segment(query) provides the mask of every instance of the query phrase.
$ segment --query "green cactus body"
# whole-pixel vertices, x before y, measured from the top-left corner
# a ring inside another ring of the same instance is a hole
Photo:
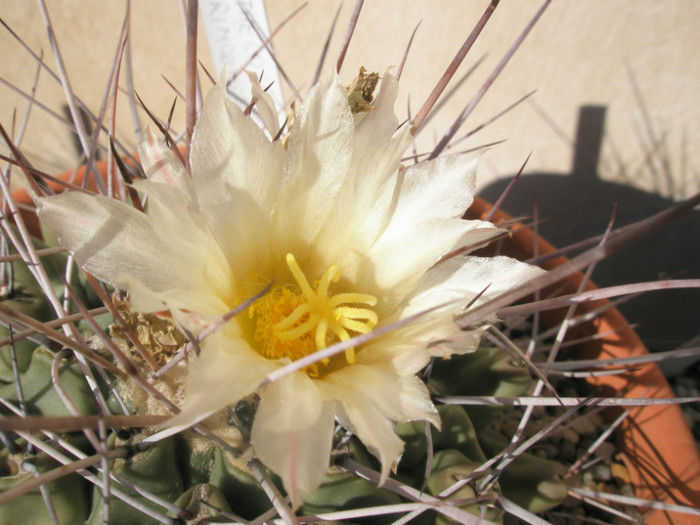
[[[175,501],[175,505],[183,509],[188,517],[188,523],[199,524],[225,522],[231,523],[229,519],[221,515],[221,513],[232,513],[231,509],[224,495],[215,485],[209,484],[198,484],[193,486],[184,493]]]
[[[463,407],[454,405],[442,405],[437,407],[441,417],[441,430],[431,429],[433,451],[434,455],[426,488],[429,494],[436,496],[471,473],[486,460],[486,456],[482,450],[473,425],[469,417]],[[425,466],[427,459],[427,445],[423,423],[405,423],[398,426],[399,435],[407,442],[406,451],[401,463],[401,469],[412,468],[413,485],[419,487],[424,482]],[[448,499],[453,500],[471,500],[478,496],[473,488],[483,475],[481,475],[452,494]],[[478,516],[482,516],[482,507],[476,503],[462,505],[462,509]],[[440,514],[429,513],[431,517],[426,523],[454,523]],[[484,516],[492,521],[499,522],[501,514],[491,507]],[[498,483],[491,490],[498,491]],[[409,461],[405,462],[406,456]]]
[[[51,378],[51,367],[55,357],[53,353],[44,347],[37,347],[31,355],[31,362],[24,372],[20,374],[23,393],[30,412],[37,412],[47,416],[66,416],[71,415],[53,386]],[[87,415],[96,413],[95,401],[75,359],[65,359],[59,366],[58,378],[62,388],[81,414]],[[18,402],[18,395],[16,386],[14,382],[0,387],[0,396],[11,402]]]
[[[86,483],[78,474],[71,474],[46,484],[55,513],[59,523],[63,525],[77,525],[83,523],[88,513],[89,507],[89,501],[87,495]],[[0,525],[15,525],[21,523],[36,525],[50,525],[54,523],[45,505],[39,489],[35,489],[0,506]],[[39,473],[45,472],[60,466],[56,462],[44,455],[33,457],[18,458],[9,456],[7,449],[3,450],[5,470],[9,470],[6,475],[0,478],[0,492],[14,488],[34,478],[34,473],[27,470],[21,470],[21,462],[25,460],[32,462]]]
[[[161,441],[151,446],[146,450],[128,458],[114,460],[110,470],[121,478],[130,482],[141,489],[169,502],[174,502],[183,492],[183,485],[181,475],[177,463],[176,438],[172,437]],[[110,525],[152,525],[160,523],[152,517],[147,516],[116,497],[112,497],[110,505]],[[92,511],[85,525],[103,525],[103,502],[102,491],[100,487],[94,486],[92,496]],[[138,493],[126,487],[119,487],[121,491],[144,504],[165,513]],[[119,440],[112,434],[108,439],[109,448],[120,446]]]
[[[328,473],[323,484],[307,499],[302,507],[302,513],[309,515],[348,509],[396,504],[401,502],[399,496],[387,490],[379,488],[372,482],[359,478],[350,472]],[[388,523],[396,519],[396,515],[363,518],[363,523]]]
[[[213,447],[213,454],[209,479],[209,483],[217,487],[227,499],[234,511],[244,517],[252,518],[264,512],[270,508],[270,502],[257,481],[246,469],[244,463],[234,458],[228,453],[217,447]]]
[[[52,310],[43,293],[36,283],[24,263],[16,261],[8,264],[5,271],[9,274],[11,265],[12,277],[12,286],[9,285],[9,276],[0,290],[0,300],[4,306],[40,321],[46,321],[52,318]],[[32,352],[37,345],[29,339],[21,338],[14,342],[18,371],[21,373],[26,371],[30,364]],[[0,382],[14,383],[14,376],[10,344],[0,347]],[[0,339],[7,339],[10,335],[10,330],[4,326],[0,326]]]
[[[465,355],[455,356],[446,361],[435,361],[430,384],[439,394],[465,396],[521,396],[532,386],[532,380],[528,370],[514,361],[510,355],[498,348],[481,348],[476,351]],[[472,422],[477,431],[485,427],[503,410],[503,406],[471,406],[466,408]]]
[[[436,496],[457,482],[469,475],[483,462],[470,460],[458,451],[453,449],[437,451],[433,459],[433,468],[427,484],[427,489],[430,494]],[[500,524],[503,512],[494,507],[474,502],[461,505],[462,509],[473,514],[487,519]],[[446,498],[449,500],[472,500],[479,496],[474,488],[479,478],[474,481],[465,485]],[[436,514],[435,525],[444,525],[456,523],[440,514]]]
[[[504,496],[533,513],[539,513],[559,505],[567,495],[567,486],[560,478],[565,472],[565,468],[561,463],[538,457],[526,452],[519,455],[500,475],[499,480]],[[479,432],[479,439],[487,454],[494,455],[498,453],[506,447],[508,442],[502,435],[490,429]]]

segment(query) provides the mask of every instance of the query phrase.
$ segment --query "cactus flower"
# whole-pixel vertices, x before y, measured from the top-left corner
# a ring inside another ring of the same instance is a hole
[[[135,312],[170,311],[177,324],[196,335],[241,304],[246,308],[201,341],[201,353],[189,362],[186,396],[172,425],[190,425],[254,392],[261,397],[250,435],[259,460],[280,476],[295,507],[321,483],[327,471],[336,421],[355,434],[381,463],[382,480],[394,468],[404,448],[393,423],[421,419],[438,426],[440,421],[424,383],[415,375],[434,357],[475,350],[481,331],[460,332],[452,319],[487,287],[478,304],[534,276],[539,270],[506,257],[480,258],[463,253],[444,258],[456,249],[481,243],[499,233],[491,223],[461,219],[475,192],[476,158],[462,155],[446,156],[402,167],[401,158],[412,139],[407,125],[400,126],[393,109],[398,83],[388,72],[371,107],[354,114],[340,80],[334,75],[311,90],[283,141],[278,139],[277,110],[253,77],[252,90],[262,127],[229,100],[222,84],[209,92],[193,135],[190,156],[191,175],[162,141],[150,133],[139,151],[147,178],[133,185],[148,200],[145,213],[115,199],[76,192],[38,199],[40,217],[87,272],[129,293]],[[428,312],[380,336],[304,367],[275,381],[263,383],[268,374],[295,360],[422,312]]]

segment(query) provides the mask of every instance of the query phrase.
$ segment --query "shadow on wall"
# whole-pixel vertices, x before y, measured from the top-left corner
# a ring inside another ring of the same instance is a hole
[[[582,106],[580,110],[572,172],[568,174],[544,173],[529,174],[518,181],[502,205],[503,210],[515,216],[532,214],[533,202],[537,201],[540,218],[552,218],[539,226],[540,234],[558,248],[603,233],[616,203],[615,229],[669,208],[675,201],[625,185],[601,180],[597,174],[605,120],[606,107],[602,106]],[[694,211],[668,226],[611,256],[597,265],[592,278],[599,287],[669,278],[700,278],[700,211]],[[640,323],[637,332],[651,351],[672,350],[700,334],[700,292],[696,289],[649,292],[618,307],[630,323]],[[509,183],[511,178],[496,181],[482,190],[479,196],[494,203]]]

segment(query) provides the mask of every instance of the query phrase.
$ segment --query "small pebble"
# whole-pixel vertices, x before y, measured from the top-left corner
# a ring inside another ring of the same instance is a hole
[[[588,418],[596,427],[597,428],[601,428],[605,426],[605,421],[603,417],[600,413],[596,413],[594,414]]]
[[[604,442],[595,450],[594,455],[601,458],[605,461],[610,461],[616,451],[616,448],[614,444],[606,441]]]
[[[598,429],[592,420],[588,418],[581,418],[573,423],[571,427],[573,430],[579,434],[590,434],[597,433]]]
[[[562,438],[572,443],[578,443],[579,439],[579,435],[575,431],[570,428],[565,428],[561,433]]]
[[[615,477],[618,482],[622,484],[629,484],[630,480],[629,478],[629,474],[625,466],[619,463],[612,463],[610,467],[612,476]]]
[[[573,442],[568,440],[562,441],[559,449],[560,453],[559,458],[563,461],[571,461],[575,459],[576,447]]]
[[[612,475],[610,467],[607,465],[598,463],[594,466],[592,470],[593,471],[593,475],[596,480],[603,481],[608,481],[612,479]]]
[[[546,407],[542,406],[535,406],[532,411],[532,417],[536,419],[540,419],[546,415]]]
[[[559,453],[558,447],[553,445],[554,444],[544,443],[540,448],[541,451],[544,452],[547,459],[556,459]]]

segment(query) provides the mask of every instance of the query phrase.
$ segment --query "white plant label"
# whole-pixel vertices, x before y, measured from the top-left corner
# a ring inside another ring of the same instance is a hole
[[[266,49],[261,50],[249,63],[250,57],[261,47],[262,41],[244,14],[247,13],[262,35],[263,39],[269,37],[270,31],[263,0],[200,0],[200,9],[217,77],[225,67],[229,78],[242,67],[257,74],[263,73],[262,87],[272,84],[268,91],[278,108],[283,108],[284,104],[279,75],[274,61]],[[228,92],[244,106],[251,97],[250,85],[247,75],[241,73],[228,87]]]

